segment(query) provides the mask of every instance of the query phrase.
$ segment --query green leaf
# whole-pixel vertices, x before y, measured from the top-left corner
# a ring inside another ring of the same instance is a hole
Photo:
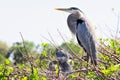
[[[42,76],[42,80],[47,80],[47,77],[46,76]]]
[[[27,77],[23,77],[22,80],[28,80]]]
[[[91,77],[95,77],[96,76],[94,72],[89,72],[87,76]]]
[[[1,73],[0,75],[0,79],[4,77]]]
[[[12,67],[8,67],[7,69],[7,73],[10,74],[12,71],[13,73],[13,68]]]
[[[42,55],[46,57],[47,55],[47,51],[43,50],[42,53]]]
[[[120,64],[116,65],[111,65],[111,67],[107,69],[102,70],[103,73],[107,76],[113,74],[115,74],[115,72],[120,71]]]
[[[111,48],[115,49],[116,45],[116,41],[112,39],[111,38],[110,43]]]
[[[56,71],[55,71],[57,75],[59,72],[59,67],[60,66],[56,65],[55,66]]]
[[[110,70],[105,69],[101,71],[106,75],[108,75],[110,72]]]
[[[10,64],[10,60],[6,59],[5,62],[6,65],[9,65]]]
[[[69,75],[69,76],[71,79],[76,78],[78,77],[72,74]]]
[[[42,43],[42,45],[44,48],[48,46],[50,44],[46,43]]]
[[[119,54],[120,56],[120,48],[119,46],[116,50],[117,54]]]
[[[71,60],[72,65],[74,65],[74,60]]]

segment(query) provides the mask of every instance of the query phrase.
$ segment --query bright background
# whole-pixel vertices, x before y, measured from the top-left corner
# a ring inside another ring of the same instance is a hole
[[[50,40],[52,40],[51,39],[48,33],[50,33],[56,44],[59,44],[64,41],[63,40],[59,34],[57,30],[58,29],[62,34],[66,41],[73,37],[72,36],[68,28],[66,20],[67,20],[68,13],[66,13],[54,10],[54,8],[62,7],[63,8],[74,7],[72,6],[77,7],[81,9],[96,27],[96,31],[97,37],[111,37],[111,35],[115,36],[116,30],[120,31],[117,28],[118,15],[120,10],[120,0],[0,0],[0,40],[7,42],[10,46],[13,42],[21,41],[21,38],[19,32],[22,32],[23,35],[25,40],[34,41],[32,42],[39,43],[47,41],[46,39],[41,36],[43,36]],[[118,36],[120,36],[119,33]]]

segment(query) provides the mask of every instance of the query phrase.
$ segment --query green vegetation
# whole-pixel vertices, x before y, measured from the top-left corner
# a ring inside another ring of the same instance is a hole
[[[50,71],[48,70],[48,66],[49,62],[55,60],[56,58],[55,54],[56,50],[56,48],[61,48],[68,52],[70,56],[72,59],[70,62],[70,64],[72,68],[72,72],[68,73],[68,76],[66,76],[65,75],[65,80],[120,80],[120,40],[108,39],[99,39],[100,45],[99,43],[98,54],[98,61],[99,63],[98,68],[96,68],[90,63],[88,64],[88,68],[86,68],[87,66],[87,62],[83,60],[82,56],[85,54],[81,47],[76,43],[75,44],[74,40],[70,40],[69,42],[65,42],[63,43],[59,46],[55,46],[51,44],[47,43],[44,43],[40,44],[40,45],[36,45],[32,42],[28,41],[14,43],[9,49],[8,47],[4,42],[0,42],[0,80],[48,80],[59,79],[63,80],[63,78],[64,76],[62,76],[59,70],[59,65],[56,65],[56,70],[54,71]],[[13,56],[14,62],[12,62],[8,59],[12,53],[14,53]],[[42,49],[39,52],[38,49]],[[40,48],[40,46],[41,44],[42,48]]]

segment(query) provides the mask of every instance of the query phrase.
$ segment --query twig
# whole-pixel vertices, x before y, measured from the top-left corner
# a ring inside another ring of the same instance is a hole
[[[70,47],[68,44],[66,44],[67,46],[71,51],[74,56],[78,59],[80,58],[75,54],[75,53]],[[63,40],[65,42],[66,42],[59,30],[58,28],[57,30],[59,34]]]
[[[115,54],[113,54],[105,49],[103,46],[99,45],[102,49],[111,55],[115,57],[115,59],[119,64],[120,62],[119,56],[118,58]],[[110,57],[112,56],[109,56],[109,55],[104,53],[104,54]]]
[[[31,66],[32,74],[34,73],[34,69],[32,68],[34,68],[31,60],[30,59],[27,49],[25,45],[25,43],[22,33],[20,31],[20,35],[22,39],[24,50],[25,48],[25,52],[27,56],[29,62]]]
[[[57,49],[56,45],[50,41],[50,40],[45,37],[41,35],[41,37],[42,37],[48,41]]]
[[[119,29],[119,26],[120,16],[118,12],[118,16],[117,27],[116,31],[115,40],[116,40]]]
[[[53,42],[56,47],[56,44],[53,38],[49,32],[48,33],[48,34]]]

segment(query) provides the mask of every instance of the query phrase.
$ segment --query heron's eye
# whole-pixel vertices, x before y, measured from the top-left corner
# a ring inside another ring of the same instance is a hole
[[[74,10],[72,7],[71,10]]]
[[[76,9],[71,8],[72,11]]]

